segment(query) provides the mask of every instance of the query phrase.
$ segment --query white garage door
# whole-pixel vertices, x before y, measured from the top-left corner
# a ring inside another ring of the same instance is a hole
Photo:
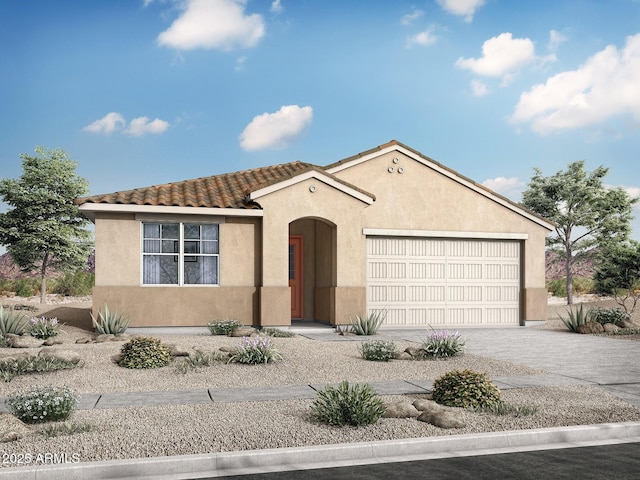
[[[520,318],[520,243],[516,241],[387,237],[367,237],[367,308],[369,312],[387,310],[386,325],[479,325],[518,325]]]

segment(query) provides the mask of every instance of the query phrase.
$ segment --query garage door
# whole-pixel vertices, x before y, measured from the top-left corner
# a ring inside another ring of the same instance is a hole
[[[387,310],[386,325],[469,325],[518,325],[520,320],[520,243],[516,241],[419,238],[389,237],[367,237],[367,308],[370,313],[379,310]]]

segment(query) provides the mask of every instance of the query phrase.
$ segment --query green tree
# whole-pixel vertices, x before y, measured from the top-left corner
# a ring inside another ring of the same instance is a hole
[[[603,245],[599,253],[600,261],[594,277],[598,291],[607,294],[612,294],[617,302],[626,312],[633,313],[640,298],[640,242],[631,240],[622,242],[608,242]]]
[[[45,302],[47,273],[53,268],[67,271],[79,268],[85,263],[92,246],[92,234],[83,227],[89,222],[82,217],[73,199],[88,193],[88,182],[75,174],[77,164],[69,158],[68,154],[61,149],[49,150],[37,146],[35,156],[21,154],[23,171],[20,179],[8,179],[4,178],[0,180],[0,197],[10,207],[6,213],[0,213],[0,244],[5,245],[14,262],[24,271],[32,271],[38,269],[42,280],[41,293],[41,303]]]
[[[534,167],[534,174],[523,196],[523,205],[530,210],[556,223],[555,233],[547,237],[547,246],[564,260],[567,298],[567,304],[573,304],[572,282],[573,278],[573,265],[577,259],[592,254],[594,248],[608,241],[627,239],[631,229],[632,207],[637,200],[632,198],[622,188],[607,188],[602,182],[609,170],[601,166],[590,172],[585,171],[585,161],[577,161],[569,164],[566,171],[560,171],[549,177],[543,176],[540,169]]]

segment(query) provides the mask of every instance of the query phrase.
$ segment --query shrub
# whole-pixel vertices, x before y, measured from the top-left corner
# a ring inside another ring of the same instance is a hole
[[[395,358],[396,352],[396,347],[393,342],[389,341],[376,340],[376,341],[363,342],[360,346],[360,352],[363,359],[373,361],[389,361]]]
[[[33,424],[67,419],[75,408],[80,397],[73,391],[66,387],[39,386],[22,393],[18,393],[9,397],[6,402],[9,409],[12,414],[25,423]]]
[[[578,295],[589,294],[595,292],[595,288],[593,279],[589,278],[581,277],[574,277],[572,282],[573,288],[573,292]]]
[[[159,368],[168,365],[172,359],[170,348],[158,339],[147,337],[137,337],[131,339],[122,346],[121,351],[121,358],[118,363],[122,367],[133,369],[140,369]]]
[[[176,372],[185,374],[189,371],[198,368],[212,365],[214,362],[223,360],[223,355],[214,352],[208,353],[197,350],[195,352],[186,357],[182,357],[180,361],[175,363]]]
[[[519,417],[528,416],[537,413],[538,407],[534,405],[514,405],[503,402],[499,402],[479,409],[481,411],[495,415],[503,416],[508,415]]]
[[[311,405],[312,413],[315,419],[326,424],[338,426],[350,425],[355,426],[375,424],[385,413],[386,408],[383,402],[370,385],[366,384],[361,385],[357,384],[350,386],[347,381],[342,381],[337,388],[328,386],[323,390],[318,390],[316,398]]]
[[[267,327],[262,329],[262,333],[271,337],[288,338],[294,337],[295,333],[291,331],[274,328]]]
[[[5,308],[4,306],[0,305],[0,337],[4,337],[8,333],[18,335],[24,334],[28,324],[28,321],[25,315],[20,313],[16,313],[14,309]]]
[[[26,278],[17,279],[14,284],[14,289],[17,296],[22,297],[30,297],[38,295],[41,285],[41,281],[36,278],[32,278],[24,277]]]
[[[631,314],[619,308],[609,308],[597,307],[591,310],[592,320],[593,321],[603,324],[603,325],[607,323],[618,324],[625,320],[630,320]]]
[[[424,356],[434,358],[445,358],[453,356],[463,352],[465,347],[465,341],[461,339],[461,336],[459,332],[450,332],[447,330],[434,330],[432,327],[431,331],[421,345],[420,351]]]
[[[566,297],[566,282],[564,278],[560,278],[547,281],[546,284],[547,291],[551,293],[554,297]]]
[[[365,317],[358,315],[353,319],[351,321],[351,328],[353,332],[358,335],[375,335],[386,318],[386,310],[379,310],[369,314]]]
[[[53,293],[68,296],[86,296],[91,295],[95,280],[95,275],[81,270],[78,270],[74,272],[67,272],[62,276],[54,279],[49,283],[48,281],[48,289]]]
[[[215,320],[207,324],[207,326],[212,335],[225,335],[229,336],[233,331],[243,326],[244,325],[235,319],[224,319],[222,320]]]
[[[24,358],[0,361],[0,377],[7,383],[17,376],[33,373],[41,373],[66,369],[70,369],[82,366],[82,363],[69,362],[58,358],[46,358],[38,356],[30,356]]]
[[[432,393],[432,399],[436,402],[448,406],[468,408],[486,408],[501,402],[500,391],[485,374],[466,369],[464,370],[454,370],[443,375],[435,380]]]
[[[592,320],[592,314],[590,310],[584,310],[583,305],[580,305],[578,309],[575,310],[571,309],[567,310],[568,317],[559,316],[560,319],[571,332],[576,332],[578,327]]]
[[[69,423],[53,424],[43,426],[40,431],[42,435],[48,438],[71,435],[79,433],[84,433],[93,430],[93,426],[87,423],[83,423],[79,424],[74,422]]]
[[[126,319],[122,314],[118,314],[118,311],[111,312],[105,303],[104,308],[105,309],[98,312],[98,320],[91,313],[92,323],[97,332],[101,334],[109,334],[118,335],[124,333],[127,329],[131,319]]]
[[[256,336],[254,337],[242,337],[235,353],[229,358],[229,362],[248,364],[254,364],[269,363],[281,359],[282,355],[272,346],[270,337],[266,336]]]
[[[60,325],[56,317],[47,319],[44,316],[40,318],[33,317],[30,319],[26,331],[32,336],[39,339],[46,339],[60,335]]]

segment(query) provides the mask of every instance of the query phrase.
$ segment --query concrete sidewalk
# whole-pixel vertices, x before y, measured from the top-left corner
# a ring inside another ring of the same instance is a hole
[[[23,479],[47,478],[71,480],[89,478],[198,478],[334,466],[470,455],[615,443],[640,442],[640,422],[621,423],[486,434],[409,439],[390,442],[374,442],[299,448],[170,457],[23,468],[0,469],[0,478]],[[460,333],[466,340],[466,353],[500,360],[541,370],[543,374],[491,378],[500,389],[558,385],[596,385],[640,409],[640,346],[638,342],[608,337],[598,337],[524,327],[461,329]],[[299,398],[315,398],[316,390],[325,385],[288,385],[273,387],[206,389],[186,391],[115,393],[83,395],[79,409],[97,409],[152,405],[172,405],[217,402],[263,401]],[[431,379],[372,383],[379,394],[411,394],[428,393],[432,387]],[[313,340],[332,341],[366,341],[372,337],[338,336],[331,328],[314,325],[304,325],[290,328],[296,333]],[[418,342],[427,334],[427,330],[383,328],[375,339],[398,340]],[[168,334],[164,331],[144,329],[144,334]],[[169,332],[183,334],[188,333],[181,329]]]

